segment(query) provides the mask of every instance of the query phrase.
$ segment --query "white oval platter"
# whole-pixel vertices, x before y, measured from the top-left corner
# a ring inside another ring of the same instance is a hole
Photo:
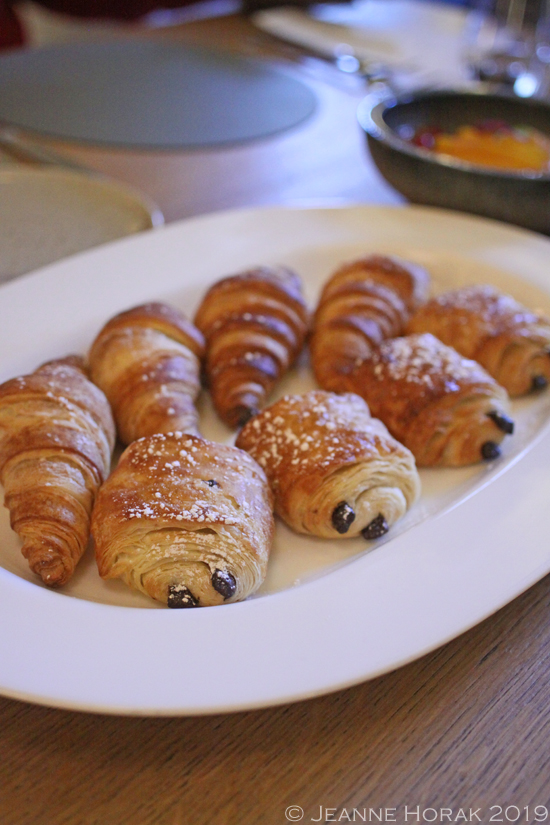
[[[243,603],[207,609],[170,611],[119,584],[100,581],[89,551],[70,586],[54,593],[38,583],[27,570],[5,509],[0,518],[0,692],[7,696],[65,708],[120,714],[178,715],[236,711],[313,697],[382,674],[426,653],[468,629],[522,592],[550,570],[550,532],[547,516],[550,489],[550,391],[513,404],[518,431],[498,461],[475,468],[422,471],[423,497],[405,520],[381,543],[315,540],[299,537],[279,524],[267,582],[257,596]],[[0,289],[0,381],[33,370],[40,362],[72,352],[85,352],[98,329],[113,313],[149,299],[170,301],[192,315],[206,287],[220,277],[257,264],[289,264],[301,274],[312,305],[321,285],[337,264],[370,251],[394,252],[429,266],[436,290],[474,281],[494,283],[529,304],[550,311],[550,240],[495,222],[422,207],[387,208],[351,206],[340,208],[296,209],[280,207],[227,212],[196,218],[86,252],[13,281]],[[201,412],[204,435],[221,441],[231,438],[203,398]],[[305,362],[282,383],[277,394],[313,386]]]

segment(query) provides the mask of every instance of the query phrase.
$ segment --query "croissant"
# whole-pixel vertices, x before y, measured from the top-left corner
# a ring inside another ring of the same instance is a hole
[[[429,275],[422,267],[395,257],[371,255],[341,266],[334,274],[324,288],[315,314],[310,346],[312,366],[318,383],[327,390],[348,391],[347,376],[357,362],[369,357],[374,348],[386,339],[403,334],[410,313],[426,299],[429,286]]]
[[[387,340],[349,375],[349,382],[368,403],[372,414],[383,421],[392,435],[410,449],[420,466],[459,466],[496,458],[500,455],[500,444],[505,435],[513,433],[514,425],[509,415],[509,404],[506,392],[479,364],[462,356],[429,333]]]
[[[23,541],[22,552],[30,567],[47,585],[56,586],[65,584],[71,576],[88,543],[91,511],[98,488],[108,474],[115,437],[114,423],[108,403],[102,392],[87,379],[82,360],[75,356],[45,364],[29,375],[9,380],[0,386],[0,478],[5,490],[5,504],[10,512],[11,526]]]
[[[275,384],[292,364],[302,349],[308,328],[309,316],[302,294],[299,280],[295,273],[285,268],[260,267],[221,280],[208,291],[197,312],[195,322],[207,340],[206,374],[214,405],[222,420],[231,427],[241,426],[263,406]]]
[[[416,500],[420,491],[420,483],[412,453],[393,438],[380,421],[371,417],[367,404],[355,394],[338,395],[318,390],[299,395],[286,396],[247,423],[237,438],[237,445],[250,453],[264,469],[274,492],[276,512],[297,532],[328,538],[352,537],[361,534],[368,539],[379,538]]]
[[[492,287],[484,285],[468,287],[449,292],[432,299],[410,320],[409,331],[417,333],[430,332],[465,356],[477,361],[513,396],[523,395],[534,389],[545,388],[550,380],[550,320],[525,308],[510,296],[501,293]]]
[[[271,495],[263,471],[250,456],[234,447],[211,442],[198,437],[177,432],[146,437],[131,444],[123,454],[117,467],[100,491],[93,513],[92,530],[100,575],[104,578],[121,578],[130,586],[173,608],[215,605],[242,600],[255,591],[264,579],[274,530]]]
[[[204,349],[202,334],[177,309],[161,303],[148,303],[120,313],[107,322],[93,342],[89,356],[92,380],[104,391],[112,406],[120,440],[127,444],[145,435],[176,430],[196,434],[198,417],[194,402],[200,390],[200,362]]]

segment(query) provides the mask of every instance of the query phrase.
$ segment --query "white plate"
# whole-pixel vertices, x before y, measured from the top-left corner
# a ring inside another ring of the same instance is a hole
[[[518,429],[499,461],[470,469],[422,471],[424,491],[420,504],[382,541],[367,547],[363,540],[323,541],[296,536],[279,525],[267,583],[257,597],[240,604],[190,611],[167,611],[118,582],[101,582],[89,554],[64,592],[50,592],[30,576],[4,510],[0,522],[0,693],[65,708],[132,714],[195,714],[252,708],[317,695],[384,673],[444,643],[496,610],[550,570],[549,528],[546,513],[550,496],[550,396],[549,392],[513,404]],[[41,361],[73,351],[84,351],[101,325],[115,312],[148,299],[168,300],[192,314],[207,285],[222,276],[255,264],[287,263],[301,272],[311,301],[335,264],[367,251],[393,251],[430,266],[437,290],[465,282],[489,281],[550,312],[550,240],[486,220],[421,207],[381,208],[360,206],[337,209],[268,209],[230,212],[193,219],[79,255],[4,286],[0,292],[0,381],[34,369]],[[202,420],[204,434],[222,440],[230,437],[203,399]],[[305,364],[285,380],[278,393],[312,386]]]
[[[23,167],[0,170],[0,283],[65,257],[113,240],[163,224],[163,214],[147,197],[125,185],[103,177],[55,167]]]

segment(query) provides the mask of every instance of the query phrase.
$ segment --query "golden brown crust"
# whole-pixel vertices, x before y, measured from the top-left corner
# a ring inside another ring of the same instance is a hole
[[[89,379],[89,368],[85,358],[81,355],[71,354],[59,359],[53,359],[43,363],[38,369],[43,369],[52,366],[58,366],[63,364],[77,368],[85,374]]]
[[[410,319],[409,330],[416,333],[429,332],[467,357],[477,361],[513,396],[523,395],[534,389],[539,389],[550,383],[550,320],[541,315],[527,309],[512,298],[487,285],[458,289],[433,298]]]
[[[371,417],[366,403],[355,394],[339,395],[318,390],[299,395],[286,396],[249,421],[238,436],[237,445],[248,451],[264,469],[274,492],[276,512],[296,531],[323,537],[336,538],[356,536],[381,517],[386,523],[386,529],[398,519],[416,499],[419,493],[419,481],[412,453],[391,437],[381,422]]]
[[[315,314],[310,346],[312,366],[318,382],[323,388],[339,392],[351,390],[347,378],[357,362],[366,359],[383,340],[402,334],[411,311],[426,299],[429,286],[429,276],[423,268],[392,256],[371,255],[341,266],[332,276],[324,288]]]
[[[89,356],[92,379],[106,394],[112,406],[120,439],[127,444],[145,435],[176,430],[196,433],[198,417],[194,404],[200,389],[200,360],[204,351],[204,341],[201,332],[175,308],[159,303],[148,303],[123,312],[108,321],[94,341]]]
[[[465,358],[430,334],[407,336],[386,341],[349,376],[349,382],[368,403],[372,414],[382,420],[393,435],[410,449],[420,466],[458,466],[473,463],[498,456],[498,445],[513,424],[508,416],[509,405],[505,390],[477,363]]]
[[[206,606],[242,600],[256,590],[264,579],[274,529],[271,495],[263,471],[250,456],[238,449],[181,433],[168,433],[142,438],[129,446],[98,496],[92,519],[92,529],[100,575],[105,578],[120,577],[130,586],[171,607]]]
[[[207,340],[206,374],[214,405],[221,418],[231,427],[237,427],[263,406],[273,387],[295,360],[302,349],[308,329],[309,315],[301,292],[299,279],[292,271],[282,267],[276,268],[259,267],[224,279],[213,285],[204,297],[194,321]]]
[[[344,283],[361,281],[375,283],[392,291],[401,299],[409,313],[414,311],[427,300],[430,284],[430,277],[427,271],[419,265],[396,256],[391,255],[371,254],[359,259],[345,263],[336,270],[323,290],[322,300],[325,300]]]
[[[89,381],[76,356],[47,363],[29,375],[13,379],[0,386],[0,478],[5,489],[5,503],[10,512],[11,526],[23,540],[22,554],[28,559],[30,568],[50,586],[63,585],[71,576],[88,543],[91,510],[98,488],[107,476],[115,437],[114,424],[108,403],[102,392]]]

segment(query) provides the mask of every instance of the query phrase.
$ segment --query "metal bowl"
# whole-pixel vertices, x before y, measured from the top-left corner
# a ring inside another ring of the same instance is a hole
[[[459,160],[415,146],[407,140],[420,127],[434,125],[450,133],[463,125],[475,125],[487,119],[503,120],[513,126],[525,125],[535,128],[550,137],[550,106],[538,101],[492,93],[483,87],[473,91],[447,90],[427,90],[395,96],[389,92],[383,96],[373,93],[363,100],[358,111],[359,122],[366,133],[372,158],[385,179],[412,202],[459,210],[504,221],[550,235],[550,172],[500,171]]]

